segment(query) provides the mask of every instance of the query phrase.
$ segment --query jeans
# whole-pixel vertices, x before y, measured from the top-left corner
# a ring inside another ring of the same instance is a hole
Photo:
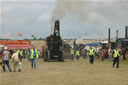
[[[8,68],[8,69],[11,73],[11,68],[9,62],[9,60],[4,60],[3,63],[4,64],[3,68],[3,72],[6,72],[5,65],[6,64]]]
[[[93,64],[94,60],[94,56],[92,55],[90,55],[90,63]]]
[[[34,59],[31,59],[31,66],[33,69],[33,63],[34,65],[34,69],[36,69],[36,58],[32,58]]]

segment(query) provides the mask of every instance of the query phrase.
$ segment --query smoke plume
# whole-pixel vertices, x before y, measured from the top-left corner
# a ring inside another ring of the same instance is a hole
[[[54,10],[53,11],[51,16],[52,16],[51,20],[52,24],[56,19],[59,19],[60,21],[69,16],[76,16],[78,19],[80,23],[79,22],[80,26],[82,24],[87,24],[87,23],[92,27],[93,24],[94,26],[98,24],[99,25],[106,25],[111,24],[111,26],[118,25],[125,25],[123,26],[127,25],[128,19],[127,21],[128,17],[127,15],[128,13],[128,1],[124,0],[112,0],[108,1],[102,0],[103,1],[99,0],[90,0],[92,1],[88,0],[59,0],[56,2],[56,6]],[[97,33],[101,33],[99,31],[102,29],[98,29],[94,31]],[[90,32],[94,30],[96,28],[92,28],[88,31]],[[51,30],[53,30],[52,28]]]

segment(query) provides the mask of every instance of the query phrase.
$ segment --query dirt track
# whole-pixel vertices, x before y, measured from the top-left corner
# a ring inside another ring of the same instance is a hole
[[[104,62],[99,61],[95,61],[94,65],[90,65],[88,61],[89,60],[82,60],[78,61],[76,60],[72,62],[70,60],[66,60],[63,64],[63,62],[43,62],[42,60],[38,60],[37,63],[37,69],[35,70],[30,68],[30,63],[27,62],[27,60],[24,60],[23,63],[23,67],[22,72],[11,72],[11,73],[7,71],[6,73],[3,73],[1,67],[0,70],[0,85],[128,85],[128,61],[123,62],[121,61],[119,69],[113,68],[112,67],[112,61],[109,61],[107,60]]]

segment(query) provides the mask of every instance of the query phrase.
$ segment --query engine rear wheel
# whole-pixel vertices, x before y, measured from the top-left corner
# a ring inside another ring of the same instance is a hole
[[[46,52],[44,58],[42,59],[46,62],[50,60],[50,51],[46,49]]]

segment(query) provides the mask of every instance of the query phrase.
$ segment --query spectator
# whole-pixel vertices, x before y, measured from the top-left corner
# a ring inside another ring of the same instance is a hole
[[[3,72],[6,72],[5,65],[6,64],[8,68],[9,71],[11,72],[12,71],[9,63],[9,58],[11,58],[11,53],[9,52],[7,47],[6,46],[2,54],[3,67]]]
[[[74,57],[74,50],[72,48],[70,52],[71,56],[71,61],[73,61]]]
[[[21,49],[17,51],[17,52],[19,56],[19,73],[21,71],[22,67],[22,61],[23,55],[23,51]]]
[[[78,49],[76,52],[76,57],[78,61],[80,56],[80,51]]]
[[[31,66],[33,69],[33,63],[34,65],[34,69],[36,69],[36,59],[38,59],[38,53],[37,48],[36,50],[34,46],[33,49],[32,48],[30,52],[31,56],[30,55],[31,62]]]
[[[111,48],[109,48],[108,51],[108,56],[109,60],[112,60],[112,52],[113,52]]]
[[[99,54],[101,61],[104,61],[104,49],[100,49],[99,52]]]
[[[16,72],[16,68],[18,68],[19,60],[19,55],[17,51],[15,50],[12,56],[13,62],[13,71]],[[20,68],[19,71],[20,73]]]
[[[30,49],[26,50],[26,56],[29,63],[30,61]]]
[[[127,60],[125,58],[125,49],[123,48],[122,50],[123,60]]]
[[[117,68],[119,68],[119,63],[120,51],[117,47],[116,50],[115,48],[113,52],[114,56],[113,66],[114,68],[115,64],[117,64],[116,67]]]
[[[94,57],[95,53],[94,48],[93,50],[91,46],[89,50],[90,63],[93,64],[94,60]]]
[[[39,49],[38,52],[39,59],[41,59],[41,53]]]

